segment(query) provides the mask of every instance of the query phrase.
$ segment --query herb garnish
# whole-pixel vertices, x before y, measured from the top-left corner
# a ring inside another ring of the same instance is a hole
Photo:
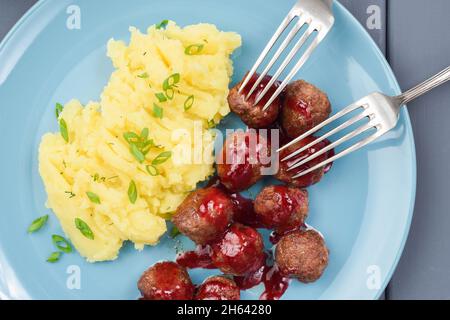
[[[73,198],[77,195],[75,194],[71,191],[65,191],[65,193],[69,195],[69,198]]]
[[[172,152],[170,151],[165,151],[167,152],[163,152],[156,157],[152,162],[152,165],[155,166],[159,165],[165,162],[172,156]]]
[[[63,110],[63,105],[59,103],[56,103],[55,110],[56,118],[59,119],[59,116]]]
[[[153,139],[148,139],[149,133],[149,129],[144,127],[139,135],[133,132],[127,132],[123,134],[124,139],[129,143],[130,149],[131,154],[141,163],[145,160],[145,156],[154,145]]]
[[[178,73],[174,73],[176,74],[173,74],[163,81],[163,89],[165,93],[167,98],[170,100],[172,100],[174,96],[174,87],[177,87],[177,85],[180,81],[180,74]]]
[[[86,191],[86,194],[90,200],[92,202],[96,204],[101,204],[101,202],[100,197],[96,194],[92,192],[88,191],[87,193]]]
[[[200,53],[203,49],[204,48],[204,44],[194,44],[187,47],[186,46],[185,53],[187,55],[196,55]]]
[[[170,233],[170,237],[174,239],[179,235],[181,234],[181,233],[177,227],[175,226],[173,226]]]
[[[146,72],[143,73],[137,76],[139,78],[145,79],[149,77],[148,73]]]
[[[62,119],[59,121],[60,127],[60,131],[61,135],[63,138],[67,143],[69,142],[69,138],[67,124],[64,119]]]
[[[156,29],[165,29],[167,26],[169,22],[166,18],[165,20],[163,20],[158,24],[156,25]]]
[[[164,93],[156,93],[155,95],[160,103],[166,102],[167,100],[167,98]]]
[[[34,220],[31,224],[28,229],[28,233],[32,233],[37,231],[41,229],[46,223],[48,220],[48,215],[44,215],[44,216],[38,218]]]
[[[163,90],[166,90],[173,87],[177,87],[176,86],[180,81],[180,74],[178,73],[174,73],[176,74],[173,74],[166,79],[164,80],[163,85]]]
[[[52,240],[55,246],[60,250],[66,253],[71,253],[72,251],[72,247],[70,243],[63,237],[58,235],[52,235]]]
[[[194,95],[192,95],[188,97],[184,104],[184,110],[187,111],[193,106],[195,98]]]
[[[172,100],[174,97],[175,92],[173,88],[169,88],[165,90],[164,90],[166,95],[169,100]]]
[[[154,103],[153,106],[153,116],[156,118],[162,119],[163,117],[164,112],[162,111],[164,111],[161,107]]]
[[[152,176],[157,176],[159,175],[159,171],[157,167],[153,165],[147,165],[146,168],[147,172]]]
[[[106,181],[106,177],[99,177],[101,176],[97,173],[95,173],[92,177],[94,182],[100,182],[98,181],[104,182]]]
[[[78,230],[87,238],[91,240],[94,240],[94,235],[88,224],[81,219],[79,218],[75,218],[75,225]]]
[[[169,23],[169,19],[168,21],[167,19],[162,21],[156,25],[156,29],[165,29]]]
[[[131,203],[134,205],[137,199],[137,188],[135,182],[132,180],[131,180],[129,185],[128,192],[128,197]]]
[[[208,128],[214,128],[216,125],[215,121],[213,120],[215,119],[210,119],[212,120],[208,120]]]
[[[61,252],[53,252],[48,258],[46,261],[50,263],[54,263],[58,261],[59,261],[61,254]]]

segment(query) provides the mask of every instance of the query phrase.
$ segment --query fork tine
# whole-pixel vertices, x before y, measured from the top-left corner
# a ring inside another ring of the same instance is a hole
[[[267,102],[265,106],[263,107],[263,111],[267,109],[270,105],[286,87],[292,79],[298,72],[304,64],[309,58],[312,53],[318,45],[321,40],[318,35],[304,53],[298,62],[284,80],[283,82],[272,96]],[[311,35],[314,30],[311,33],[308,37]]]
[[[362,105],[357,102],[348,106],[331,117],[321,123],[310,130],[301,135],[282,147],[277,150],[277,152],[280,152],[289,147],[297,143],[307,137],[313,134],[321,129],[325,126],[336,120],[357,109],[363,107]]]
[[[347,134],[341,138],[315,153],[308,157],[304,159],[300,159],[297,161],[292,165],[291,165],[287,171],[290,171],[307,163],[312,160],[337,147],[349,140],[356,137],[361,134],[370,129],[374,127],[374,124],[373,124],[369,122],[369,123]]]
[[[255,63],[245,79],[241,85],[238,92],[241,93],[244,88],[245,88],[249,81],[265,58],[276,42],[280,36],[288,26],[294,18],[296,16],[293,8],[290,13],[286,16],[272,37]]]
[[[302,16],[300,19],[295,25],[276,52],[268,64],[255,83],[251,89],[248,93],[246,97],[247,100],[254,92],[263,79],[268,73],[284,51],[288,46],[291,42],[292,40],[306,23],[305,19]]]
[[[265,87],[263,91],[256,97],[254,105],[257,105],[264,97],[273,85],[278,79],[282,73],[290,63],[295,56],[303,45],[305,44],[308,39],[314,32],[314,28],[310,26],[299,39],[296,44],[291,50],[278,69],[273,76],[269,83]],[[281,92],[284,88],[280,90],[280,86],[276,91],[272,97],[271,104],[275,99]],[[267,109],[268,104],[266,104],[263,109],[263,110]],[[282,83],[285,84],[285,82]]]
[[[331,136],[343,130],[357,122],[368,116],[370,114],[366,111],[364,111],[364,112],[354,117],[330,131],[315,140],[292,153],[281,160],[281,161],[285,161],[290,159],[296,156],[302,152],[322,141]]]
[[[318,169],[327,165],[352,152],[356,151],[372,142],[380,137],[383,133],[382,131],[378,130],[377,131],[377,132],[370,136],[349,147],[343,151],[328,159],[307,170],[301,172],[294,176],[293,179],[294,179],[298,178]]]

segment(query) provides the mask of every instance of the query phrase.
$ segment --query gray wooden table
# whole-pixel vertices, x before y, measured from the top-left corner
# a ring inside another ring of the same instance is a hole
[[[385,294],[385,299],[450,299],[450,201],[449,191],[450,187],[450,126],[447,122],[450,118],[450,85],[446,85],[410,104],[409,109],[414,130],[417,151],[418,173],[417,198],[412,226],[402,258]],[[450,64],[450,20],[447,16],[450,12],[450,0],[340,0],[358,19],[369,32],[385,54],[404,90]],[[0,0],[0,40],[13,25],[36,0]]]

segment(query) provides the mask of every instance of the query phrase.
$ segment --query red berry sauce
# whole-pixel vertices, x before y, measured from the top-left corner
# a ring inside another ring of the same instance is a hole
[[[208,194],[203,198],[202,202],[199,207],[199,215],[210,223],[216,226],[218,230],[222,230],[226,228],[229,223],[229,218],[225,211],[229,205],[229,197],[218,188],[209,188]]]
[[[197,268],[212,269],[217,269],[213,262],[211,258],[211,247],[208,245],[205,246],[197,246],[196,250],[185,252],[177,256],[176,262],[180,265],[186,268],[193,269]]]
[[[257,87],[249,98],[250,103],[255,103],[256,98],[266,87],[269,83],[273,77],[266,75]],[[261,108],[265,106],[265,105],[273,95],[278,88],[281,84],[280,80],[275,82],[268,91],[263,98],[256,106]],[[247,96],[251,88],[253,87],[260,75],[256,73],[250,78],[248,83],[242,91],[243,95]],[[279,104],[279,97],[271,104]]]

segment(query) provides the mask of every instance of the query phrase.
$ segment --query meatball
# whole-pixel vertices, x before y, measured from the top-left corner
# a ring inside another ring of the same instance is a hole
[[[252,128],[263,128],[269,126],[277,120],[281,104],[280,96],[275,99],[266,110],[262,109],[279,86],[280,82],[276,81],[260,102],[256,105],[254,105],[256,98],[266,87],[272,78],[271,76],[265,76],[259,85],[248,99],[246,101],[246,97],[250,90],[256,82],[260,75],[255,73],[250,79],[248,83],[241,93],[238,92],[243,81],[242,81],[229,91],[228,102],[232,111],[238,115],[245,124]]]
[[[262,178],[262,169],[265,165],[264,163],[270,164],[270,147],[266,139],[260,136],[254,129],[246,132],[238,131],[230,135],[226,140],[222,149],[218,154],[216,162],[217,164],[217,173],[222,184],[229,190],[235,192],[245,190]]]
[[[275,254],[275,260],[279,269],[283,274],[297,278],[302,282],[306,283],[313,282],[320,278],[324,271],[328,263],[328,258],[329,252],[321,235],[317,232],[313,230],[307,230],[305,231],[296,231],[288,234],[281,238],[276,247]]]
[[[196,243],[200,245],[204,245],[219,239],[224,233],[231,222],[233,214],[233,204],[229,196],[219,189],[215,187],[210,187],[205,189],[199,189],[191,193],[182,203],[177,209],[172,219],[172,221],[179,231]]]
[[[240,289],[237,285],[233,280],[223,276],[215,276],[207,279],[198,287],[197,292],[195,298],[197,300],[240,300]]]
[[[265,262],[265,257],[263,241],[262,237],[256,229],[239,224],[236,223],[232,225],[228,231],[220,241],[212,245],[212,254],[211,256],[215,266],[219,268],[224,273],[238,276],[253,272],[259,269]]]
[[[138,288],[145,300],[191,300],[193,297],[195,288],[191,281],[186,269],[173,262],[160,262],[148,269],[141,277],[138,283]]]
[[[334,150],[328,151],[307,163],[288,172],[289,167],[295,163],[308,157],[328,146],[331,143],[326,139],[319,142],[315,145],[302,152],[298,155],[286,161],[280,162],[277,174],[274,176],[279,180],[287,183],[293,186],[301,188],[305,188],[320,181],[326,172],[330,170],[332,163],[311,172],[303,176],[293,179],[294,176],[300,172],[308,169],[334,156]],[[281,160],[300,148],[309,144],[318,138],[310,136],[297,143],[281,151],[279,155],[280,160]]]
[[[302,226],[308,214],[308,194],[306,190],[302,190],[297,188],[278,185],[265,187],[257,196],[254,204],[254,208],[259,221],[268,229],[273,229],[278,233],[283,233]]]
[[[291,138],[297,137],[319,124],[328,118],[331,112],[331,107],[327,95],[318,89],[317,87],[302,80],[301,80],[290,83],[286,88],[281,114],[281,124],[287,135]]]

